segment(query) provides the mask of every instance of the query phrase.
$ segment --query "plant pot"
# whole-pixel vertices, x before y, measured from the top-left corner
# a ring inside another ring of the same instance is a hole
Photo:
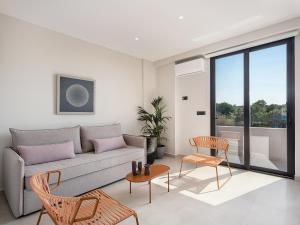
[[[166,150],[166,146],[162,145],[160,146],[158,146],[157,149],[157,159],[160,159],[164,157]]]
[[[156,150],[155,152],[147,154],[147,164],[148,164],[152,165],[154,162],[156,158]]]
[[[147,137],[147,154],[150,154],[156,151],[157,147],[157,137]]]
[[[157,137],[147,137],[147,164],[153,164],[156,158],[157,142]]]

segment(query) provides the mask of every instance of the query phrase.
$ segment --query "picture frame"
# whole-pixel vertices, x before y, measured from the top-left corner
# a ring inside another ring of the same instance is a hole
[[[95,114],[95,80],[93,79],[67,75],[57,75],[56,80],[56,87],[57,85],[56,92],[56,113],[59,115],[91,115]]]

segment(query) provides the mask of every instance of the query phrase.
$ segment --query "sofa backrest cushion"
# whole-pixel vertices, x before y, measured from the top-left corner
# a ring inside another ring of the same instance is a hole
[[[62,143],[68,141],[73,141],[74,145],[75,153],[82,153],[80,138],[80,126],[76,126],[76,127],[56,129],[33,130],[21,130],[10,128],[10,130],[12,137],[12,148],[17,151],[17,146],[22,145],[29,146],[44,145]]]
[[[97,139],[116,137],[122,136],[121,127],[121,126],[118,122],[118,124],[105,125],[101,126],[81,126],[81,130],[80,135],[81,133],[82,151],[84,152],[88,152],[93,150],[94,148],[92,141],[92,140]]]
[[[93,139],[92,141],[95,151],[96,154],[106,151],[123,148],[127,147],[127,146],[124,140],[123,136],[119,136],[117,137],[106,138],[98,139]]]
[[[19,150],[20,155],[24,160],[26,166],[43,163],[49,162],[66,159],[73,158],[75,157],[73,140],[59,144],[42,145],[32,146],[25,146],[21,145],[17,146],[18,152]]]

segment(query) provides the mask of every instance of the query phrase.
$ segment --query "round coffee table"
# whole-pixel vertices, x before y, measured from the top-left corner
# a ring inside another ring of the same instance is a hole
[[[132,193],[131,182],[135,183],[148,182],[149,184],[149,203],[151,203],[151,180],[160,175],[164,173],[167,173],[168,175],[168,193],[169,191],[169,173],[170,167],[165,165],[160,164],[150,165],[150,175],[146,176],[144,174],[144,168],[142,171],[141,175],[132,176],[134,175],[131,173],[129,173],[126,177],[126,178],[130,183],[130,194]]]

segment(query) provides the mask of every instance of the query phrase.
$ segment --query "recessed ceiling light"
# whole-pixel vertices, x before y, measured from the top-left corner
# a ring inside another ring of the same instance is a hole
[[[139,40],[139,37],[137,37],[133,38],[137,41]]]
[[[178,19],[181,20],[185,17],[182,16],[179,16]]]

